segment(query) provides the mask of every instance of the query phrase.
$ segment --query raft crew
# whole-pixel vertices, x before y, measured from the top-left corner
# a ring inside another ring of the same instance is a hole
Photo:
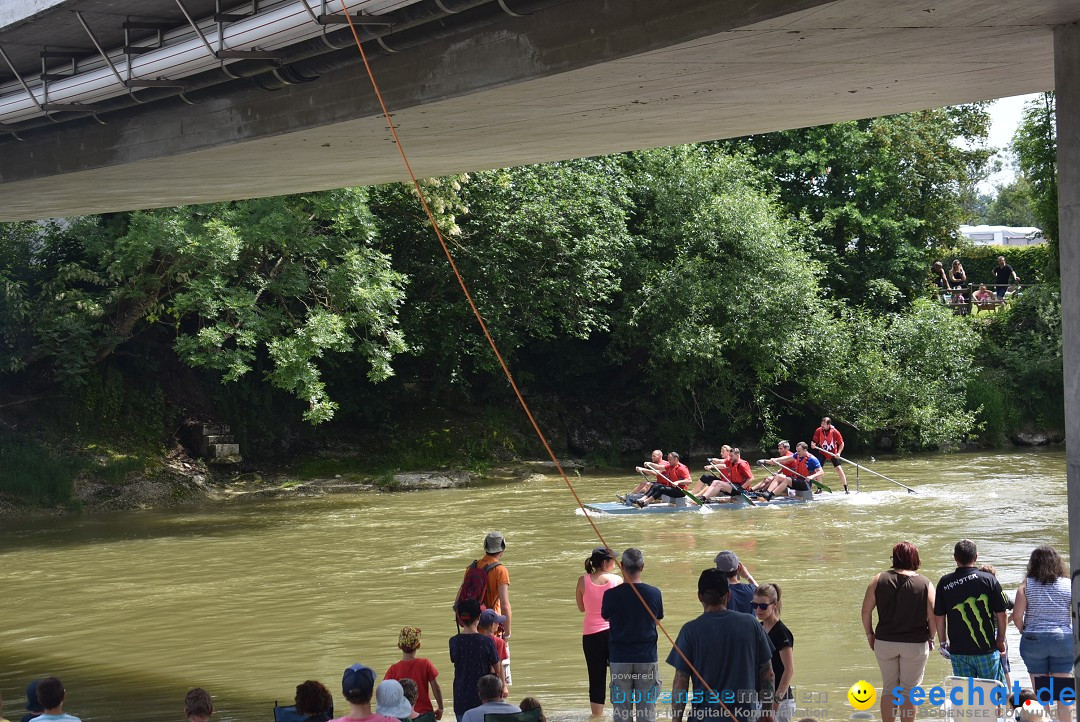
[[[726,444],[721,447],[721,458],[708,458],[708,464],[703,468],[707,471],[715,472],[715,474],[707,474],[702,476],[691,491],[692,494],[700,496],[714,481],[721,480],[728,481],[728,472],[727,468],[731,455],[732,447]]]
[[[655,470],[657,481],[645,495],[634,502],[640,508],[652,503],[662,501],[664,496],[674,499],[686,497],[685,489],[689,487],[692,480],[690,472],[687,466],[681,463],[679,454],[675,452],[669,452],[667,459],[668,467],[666,471]]]
[[[825,455],[826,459],[831,461],[843,485],[845,493],[849,493],[848,484],[845,472],[841,466],[842,462],[841,458],[844,448],[844,440],[838,429],[832,426],[830,417],[823,417],[819,428],[815,429],[812,439],[813,448],[820,451]]]
[[[726,495],[737,495],[747,490],[754,479],[754,475],[749,463],[741,459],[741,450],[733,447],[730,452],[730,457],[727,463],[727,471],[726,478],[719,478],[712,482],[702,495],[706,498],[715,497],[722,493]]]
[[[790,444],[787,440],[782,440],[778,443],[777,448],[779,455],[773,458],[759,460],[758,463],[764,465],[770,464],[775,466],[784,467],[788,467],[793,454],[790,449]],[[784,468],[780,468],[774,473],[770,474],[761,482],[753,487],[753,491],[767,491],[773,483],[779,481],[781,476],[791,476],[791,472]]]
[[[631,504],[642,498],[651,488],[655,483],[654,479],[659,472],[666,475],[670,468],[669,462],[664,460],[664,455],[660,449],[652,450],[650,461],[644,462],[644,466],[635,466],[635,471],[645,477],[631,492],[624,496],[616,493],[616,498],[623,503]]]
[[[824,472],[821,464],[816,457],[810,454],[806,442],[799,442],[796,447],[797,451],[795,455],[779,463],[791,471],[774,475],[774,480],[763,493],[767,500],[779,495],[785,495],[789,487],[797,491],[808,491],[812,489],[812,482],[820,480]]]

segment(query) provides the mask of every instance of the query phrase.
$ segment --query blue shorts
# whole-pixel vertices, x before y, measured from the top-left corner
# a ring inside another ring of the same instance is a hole
[[[1020,653],[1030,675],[1067,674],[1073,672],[1073,642],[1071,634],[1063,631],[1051,632],[1032,632],[1024,631],[1021,638]]]

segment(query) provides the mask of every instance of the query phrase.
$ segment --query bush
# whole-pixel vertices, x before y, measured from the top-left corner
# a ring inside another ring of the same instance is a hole
[[[83,468],[82,461],[66,456],[55,457],[49,448],[33,440],[7,435],[0,435],[0,469],[4,470],[0,477],[0,493],[8,494],[43,504],[62,504],[70,500],[75,478]]]

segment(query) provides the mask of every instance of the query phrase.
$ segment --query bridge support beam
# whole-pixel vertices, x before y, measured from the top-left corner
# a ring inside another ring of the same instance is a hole
[[[1080,24],[1073,23],[1056,27],[1054,35],[1059,213],[1059,238],[1062,315],[1064,391],[1065,399],[1068,509],[1071,571],[1073,587],[1074,655],[1080,659],[1080,624],[1076,623],[1080,609]]]

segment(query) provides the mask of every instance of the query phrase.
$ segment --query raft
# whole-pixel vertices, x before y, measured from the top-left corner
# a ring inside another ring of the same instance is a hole
[[[651,504],[643,508],[618,502],[596,502],[583,505],[590,513],[611,514],[659,514],[682,513],[701,513],[701,507],[693,503],[674,504],[670,503]],[[813,502],[813,492],[797,492],[796,496],[778,497],[770,501],[754,498],[754,507],[772,507],[801,505]],[[751,504],[742,496],[736,496],[724,501],[708,503],[704,506],[712,511],[744,509],[751,508]]]

